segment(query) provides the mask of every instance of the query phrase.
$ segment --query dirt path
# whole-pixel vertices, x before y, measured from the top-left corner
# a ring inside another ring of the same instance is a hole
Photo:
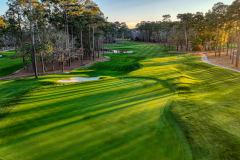
[[[234,57],[234,63],[232,63],[232,59],[230,59],[230,55],[229,53],[227,57],[226,54],[227,56],[226,50],[225,52],[221,52],[221,54],[219,58],[219,54],[218,52],[216,57],[215,54],[215,52],[207,52],[203,53],[207,56],[207,60],[212,63],[217,65],[221,66],[235,70],[240,71],[240,68],[239,68],[235,66],[236,64],[236,57]]]
[[[206,63],[220,67],[231,70],[235,71],[240,72],[240,65],[239,63],[239,68],[235,66],[236,62],[236,51],[235,54],[234,59],[234,63],[232,63],[232,59],[230,59],[230,51],[227,57],[227,55],[226,48],[224,52],[222,51],[219,58],[219,54],[218,52],[216,57],[215,55],[215,51],[200,52],[200,53],[189,51],[186,52],[184,46],[183,49],[182,49],[178,51],[172,51],[170,52],[179,53],[192,53],[193,55],[202,56],[202,61],[204,61]],[[162,43],[155,43],[143,42],[147,44],[158,45],[165,45]]]
[[[227,67],[230,66],[225,64],[227,63],[223,63],[220,59],[218,61],[214,60],[214,62],[220,63],[224,65],[219,65],[211,62],[208,60],[208,56],[203,52],[201,52],[200,55],[202,55],[201,60],[206,63],[216,66],[227,69],[238,72],[240,72],[240,68],[235,67],[236,69],[231,68]]]

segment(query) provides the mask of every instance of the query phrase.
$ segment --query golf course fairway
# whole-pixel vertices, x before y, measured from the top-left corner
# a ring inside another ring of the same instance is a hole
[[[20,69],[22,69],[23,65],[22,62],[22,58],[16,58],[14,57],[15,53],[15,51],[7,51],[5,52],[0,52],[0,55],[2,55],[2,57],[0,57],[0,77],[2,77],[13,74],[16,71]],[[28,65],[30,62],[30,60],[28,60]]]
[[[132,50],[133,53],[104,54],[110,57],[109,61],[96,63],[84,68],[78,68],[67,74],[59,74],[40,76],[39,79],[28,78],[0,81],[0,159],[7,160],[18,159],[31,160],[42,159],[46,160],[55,159],[80,159],[84,160],[97,159],[113,159],[132,160],[147,159],[152,160],[167,159],[171,160],[194,159],[222,159],[232,157],[240,157],[240,135],[239,128],[240,122],[239,95],[240,74],[236,72],[209,65],[201,62],[199,57],[188,54],[173,53],[169,51],[165,51],[163,46],[132,42],[128,42],[123,46],[107,46],[108,49]],[[101,77],[96,81],[73,83],[57,83],[58,80],[66,80],[72,77]]]

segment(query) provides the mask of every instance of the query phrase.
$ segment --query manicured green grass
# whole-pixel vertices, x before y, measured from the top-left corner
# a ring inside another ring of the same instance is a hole
[[[73,71],[69,74],[58,74],[42,76],[37,80],[30,78],[15,80],[0,81],[0,90],[5,92],[0,93],[0,115],[0,159],[7,159],[140,159],[238,159],[240,155],[240,136],[239,132],[240,118],[239,99],[240,93],[239,80],[240,74],[203,63],[199,57],[188,54],[165,52],[163,46],[126,42],[124,46],[107,46],[108,49],[116,49],[133,50],[133,54],[107,54],[112,60],[105,62],[101,62],[84,69],[80,68]],[[69,84],[55,83],[60,79],[66,79],[81,76],[101,76],[99,81]],[[123,83],[121,77],[124,73]]]
[[[4,56],[0,58],[0,77],[2,77],[13,74],[15,72],[18,70],[23,68],[23,62],[22,58],[11,58],[15,55],[15,51],[8,51],[6,52],[0,52],[0,55],[2,55]],[[30,62],[30,61],[31,60],[27,61]]]
[[[2,122],[0,137],[1,137],[1,155],[3,159],[13,159],[20,156],[24,159],[150,159],[154,159],[158,158],[165,159],[183,159],[184,153],[182,146],[178,137],[164,115],[164,108],[167,102],[173,95],[173,91],[155,80],[150,80],[142,78],[125,78],[122,85],[122,80],[117,78],[112,80],[101,80],[97,82],[58,87],[36,92],[29,97],[25,97],[21,101],[9,114]]]

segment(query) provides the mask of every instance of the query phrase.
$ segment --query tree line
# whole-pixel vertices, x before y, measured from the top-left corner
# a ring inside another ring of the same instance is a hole
[[[10,46],[14,46],[18,55],[22,57],[23,61],[23,68],[26,69],[29,65],[27,60],[30,59],[32,66],[36,78],[38,78],[37,60],[39,59],[41,63],[41,69],[44,74],[47,70],[46,66],[47,62],[52,62],[52,70],[54,70],[54,63],[58,63],[62,67],[62,71],[64,71],[64,66],[70,66],[73,61],[77,59],[81,60],[88,59],[95,61],[98,56],[98,59],[102,51],[104,57],[104,44],[117,43],[118,38],[122,38],[122,43],[124,46],[124,35],[130,32],[125,22],[108,22],[107,19],[102,12],[96,3],[90,0],[8,0],[8,4],[9,8],[5,14],[0,17],[0,41],[1,45],[6,47]]]
[[[234,0],[231,5],[227,5],[221,2],[214,4],[212,8],[206,13],[199,12],[193,13],[188,13],[178,14],[177,17],[178,21],[171,21],[171,17],[169,14],[163,15],[163,20],[154,22],[147,21],[143,21],[137,24],[135,29],[131,30],[134,32],[138,31],[139,35],[134,40],[145,42],[149,42],[164,43],[165,50],[167,50],[169,44],[169,50],[171,45],[177,46],[177,50],[184,47],[187,52],[197,46],[202,46],[199,48],[197,47],[197,50],[206,50],[215,51],[215,56],[221,56],[221,53],[225,48],[227,51],[226,55],[232,59],[232,63],[236,63],[237,68],[239,63],[239,53],[235,50],[237,47],[237,43],[239,43],[240,31],[239,27],[240,25],[239,21],[240,17],[240,0]]]

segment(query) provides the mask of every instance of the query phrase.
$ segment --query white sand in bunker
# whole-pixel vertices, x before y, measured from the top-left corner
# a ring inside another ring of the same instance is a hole
[[[109,54],[110,53],[133,53],[133,51],[129,50],[106,50],[105,52]]]
[[[98,80],[101,78],[99,77],[93,77],[89,78],[83,77],[74,77],[70,78],[70,80],[60,80],[57,82],[70,83],[78,82],[89,81]]]
[[[129,51],[119,50],[113,50],[113,53],[133,53],[133,51]]]

